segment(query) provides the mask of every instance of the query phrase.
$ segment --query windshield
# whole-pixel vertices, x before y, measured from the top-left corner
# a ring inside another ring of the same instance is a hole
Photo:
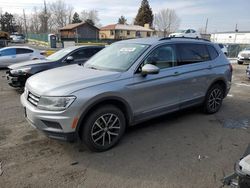
[[[53,61],[55,61],[59,60],[74,50],[70,49],[66,49],[68,48],[64,49],[63,49],[47,57],[46,59]]]
[[[129,68],[134,62],[148,47],[148,45],[136,44],[127,44],[117,43],[119,44],[114,44],[108,47],[101,51],[88,61],[85,65],[85,67],[90,68],[103,70],[107,70],[123,72],[129,69]]]
[[[185,30],[177,30],[176,34],[177,33],[185,33],[187,31]]]

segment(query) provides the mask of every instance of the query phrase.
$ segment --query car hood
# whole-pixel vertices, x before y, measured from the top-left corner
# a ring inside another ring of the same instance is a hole
[[[69,95],[78,90],[112,81],[117,79],[121,74],[120,72],[105,71],[86,68],[82,66],[78,65],[70,65],[68,66],[62,67],[42,72],[35,75],[29,78],[26,83],[26,87],[29,91],[33,92],[38,95],[55,96]]]
[[[51,63],[51,61],[46,59],[42,59],[40,60],[32,60],[19,63],[14,64],[9,66],[8,68],[11,69],[17,69],[22,68],[28,66],[37,65],[47,63]]]

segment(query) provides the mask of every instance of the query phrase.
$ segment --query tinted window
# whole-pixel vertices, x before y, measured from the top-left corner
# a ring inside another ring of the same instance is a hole
[[[161,69],[175,66],[176,62],[176,58],[174,46],[170,45],[166,45],[159,47],[152,52],[145,60],[143,65],[146,64],[151,64],[155,65]]]
[[[33,53],[33,50],[30,49],[18,48],[16,50],[17,55],[18,54],[22,54]]]
[[[210,56],[212,60],[216,58],[216,56],[217,58],[219,54],[218,53],[214,47],[209,45],[208,44],[207,48],[209,52]]]
[[[224,48],[224,45],[222,44],[217,44],[221,47],[219,48]]]
[[[75,60],[79,60],[89,58],[91,57],[96,53],[102,49],[103,48],[91,48],[87,49],[83,49],[79,50],[76,52],[75,52],[71,55],[74,59]]]
[[[103,48],[93,48],[89,49],[85,49],[85,56],[86,58],[90,58],[91,57],[102,49]]]
[[[1,56],[7,56],[16,55],[16,49],[14,48],[10,49],[7,49],[3,50],[0,52]]]
[[[86,58],[85,55],[85,51],[86,50],[83,49],[79,50],[75,52],[72,54],[71,55],[74,59],[75,60],[85,59]]]
[[[180,57],[178,63],[179,66],[182,65],[194,63],[197,63],[205,61],[210,60],[210,58],[209,54],[205,45],[199,44],[177,44],[179,57]]]

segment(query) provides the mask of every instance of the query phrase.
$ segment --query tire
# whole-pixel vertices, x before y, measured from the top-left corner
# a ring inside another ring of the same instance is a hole
[[[243,64],[243,61],[237,61],[238,64],[241,65]]]
[[[221,107],[223,100],[224,96],[224,92],[225,92],[222,86],[218,84],[214,84],[216,85],[211,86],[209,90],[207,92],[206,97],[204,103],[204,112],[208,114],[212,114],[218,112]]]
[[[105,151],[111,148],[117,144],[119,142],[123,135],[125,131],[126,124],[125,117],[122,111],[118,108],[112,105],[107,105],[100,107],[91,113],[84,124],[83,123],[83,127],[81,130],[81,137],[83,142],[87,147],[89,149],[92,151],[101,152]]]

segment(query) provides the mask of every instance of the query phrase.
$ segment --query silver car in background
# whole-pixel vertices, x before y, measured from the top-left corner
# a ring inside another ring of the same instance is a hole
[[[10,47],[5,47],[0,49],[0,68],[6,68],[11,65],[21,62],[30,60],[34,60],[43,59],[45,58],[44,53],[45,52],[39,52],[41,51],[29,47],[21,46],[12,46]]]
[[[157,38],[127,40],[115,43],[96,54],[84,66],[74,65],[55,69],[40,73],[28,79],[24,92],[21,97],[21,102],[24,108],[25,117],[32,125],[45,133],[52,138],[67,140],[79,139],[92,151],[106,151],[118,143],[127,127],[152,118],[195,105],[202,105],[205,112],[210,114],[218,111],[231,86],[232,67],[219,47],[213,43],[199,39]]]

